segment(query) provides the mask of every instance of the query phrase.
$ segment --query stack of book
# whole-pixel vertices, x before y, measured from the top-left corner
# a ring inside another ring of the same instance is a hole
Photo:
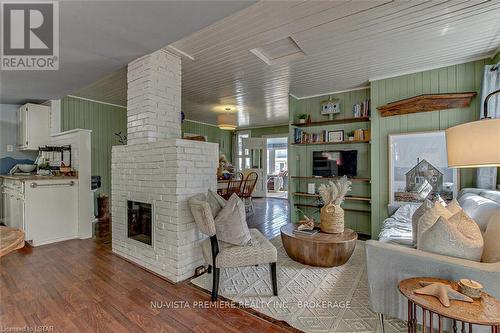
[[[316,143],[327,142],[328,136],[328,134],[326,130],[324,130],[318,133],[309,133],[302,130],[298,128],[295,128],[294,137],[294,142],[303,144],[306,143]]]
[[[299,235],[312,236],[318,233],[321,230],[317,227],[316,227],[311,230],[301,230],[295,229],[293,232],[294,234]]]
[[[370,141],[370,130],[357,129],[355,130],[354,131],[354,141]]]
[[[357,118],[360,117],[369,117],[370,115],[370,99],[367,99],[362,102],[354,105],[353,106],[353,117]]]

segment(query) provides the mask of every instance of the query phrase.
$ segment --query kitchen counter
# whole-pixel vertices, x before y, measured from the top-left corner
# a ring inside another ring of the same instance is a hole
[[[0,175],[0,178],[7,179],[26,181],[37,180],[57,180],[74,179],[78,179],[78,175],[72,176],[55,176],[35,175]]]

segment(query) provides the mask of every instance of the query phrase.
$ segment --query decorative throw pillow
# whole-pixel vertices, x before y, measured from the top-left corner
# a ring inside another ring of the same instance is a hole
[[[420,249],[420,238],[422,234],[435,224],[439,217],[450,218],[452,215],[449,210],[445,207],[443,207],[440,203],[436,201],[430,209],[425,210],[421,217],[417,222],[417,248]]]
[[[212,212],[213,217],[216,217],[217,215],[220,211],[226,204],[226,200],[220,196],[220,195],[215,192],[211,190],[208,190],[207,199],[207,201],[209,205]]]
[[[483,262],[489,263],[493,263],[500,262],[500,214],[498,213],[492,216],[484,234],[484,247],[481,260]]]
[[[241,246],[248,245],[251,240],[251,236],[246,221],[245,206],[241,199],[234,193],[229,199],[226,204],[215,218],[215,226],[217,239],[224,242]]]
[[[476,261],[479,261],[483,252],[483,240],[481,232],[476,223],[463,211],[459,211],[458,213],[448,218],[442,216],[429,228],[419,237],[420,250],[460,258]]]
[[[423,203],[417,209],[412,216],[412,231],[413,245],[416,246],[417,244],[417,230],[418,220],[421,218],[425,211],[430,210],[428,209],[432,208],[433,204],[430,200],[426,199],[425,199]]]

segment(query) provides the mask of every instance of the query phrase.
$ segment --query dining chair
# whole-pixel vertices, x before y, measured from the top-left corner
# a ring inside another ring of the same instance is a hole
[[[234,192],[238,195],[239,195],[241,188],[242,183],[244,178],[243,179],[243,174],[240,172],[236,172],[230,180],[228,181],[226,190],[221,193],[223,194],[219,194],[225,199],[228,200]]]
[[[240,193],[237,195],[244,201],[245,205],[245,209],[248,213],[252,214],[253,212],[252,193],[254,190],[257,183],[258,178],[258,174],[256,172],[252,172],[247,175],[247,176],[242,184],[240,189]]]

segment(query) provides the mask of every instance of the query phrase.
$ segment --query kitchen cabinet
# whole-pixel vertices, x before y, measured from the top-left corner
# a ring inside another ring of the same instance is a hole
[[[4,223],[8,226],[20,229],[25,232],[25,239],[33,246],[37,246],[74,238],[78,238],[78,182],[77,178],[69,179],[64,178],[42,179],[32,179],[19,177],[19,180],[13,177],[4,179],[2,189],[4,217]]]
[[[17,146],[19,150],[38,150],[38,147],[49,144],[50,130],[50,107],[42,105],[27,103],[19,108],[17,111]]]

